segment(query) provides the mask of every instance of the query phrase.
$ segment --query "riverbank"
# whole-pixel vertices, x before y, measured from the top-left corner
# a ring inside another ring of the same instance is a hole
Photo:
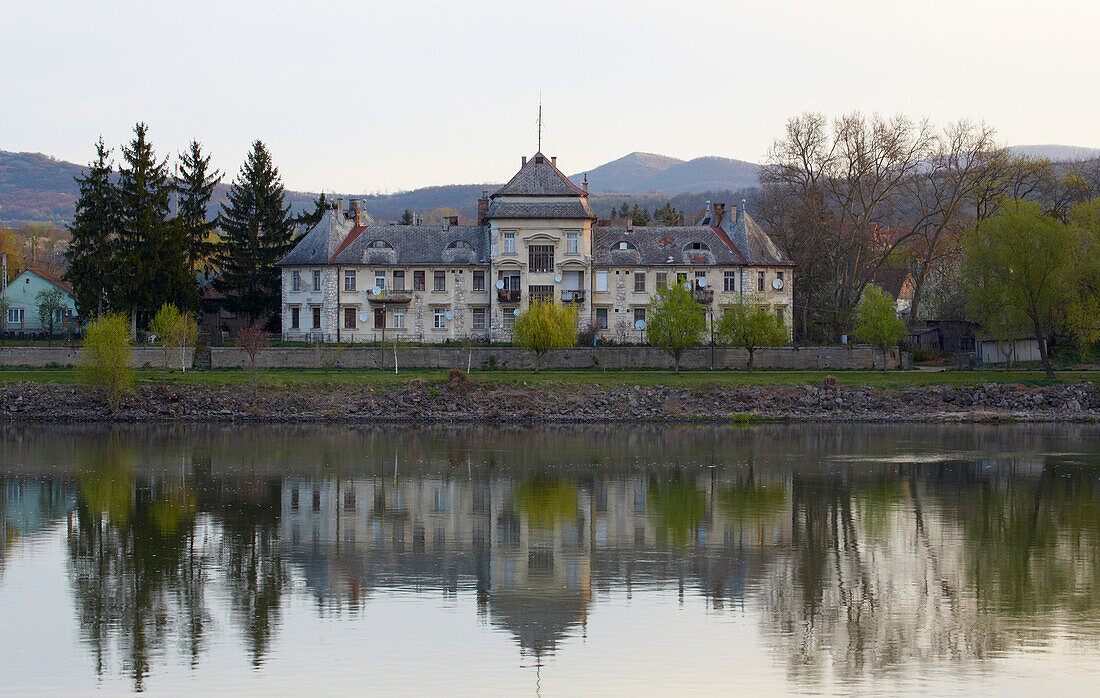
[[[1092,382],[1050,385],[997,384],[916,386],[899,388],[844,384],[829,375],[814,385],[725,385],[711,381],[685,385],[611,384],[472,380],[458,372],[450,379],[430,381],[419,378],[392,384],[330,382],[307,384],[197,384],[139,385],[124,397],[117,411],[108,410],[100,390],[75,384],[39,382],[0,382],[0,420],[11,422],[130,422],[402,423],[503,423],[650,422],[702,421],[743,423],[761,421],[958,422],[1087,422],[1100,420],[1100,389]]]

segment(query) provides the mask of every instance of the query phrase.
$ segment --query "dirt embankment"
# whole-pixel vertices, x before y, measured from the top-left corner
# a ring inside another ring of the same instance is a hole
[[[828,379],[824,384],[803,386],[727,387],[713,384],[693,387],[633,386],[535,385],[483,383],[459,376],[447,383],[426,383],[418,379],[398,388],[341,384],[261,388],[255,397],[250,386],[140,386],[125,397],[117,411],[110,411],[98,390],[79,386],[35,383],[11,383],[0,386],[0,419],[11,422],[350,422],[371,423],[400,422],[449,423],[678,421],[683,420],[743,421],[770,419],[798,421],[1094,421],[1100,418],[1100,390],[1092,383],[1038,387],[991,384],[963,387],[938,386],[886,389],[837,385]]]

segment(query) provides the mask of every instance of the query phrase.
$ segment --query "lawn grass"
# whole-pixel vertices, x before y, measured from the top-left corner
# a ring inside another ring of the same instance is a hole
[[[840,384],[890,388],[902,388],[926,385],[950,385],[961,386],[988,383],[1018,383],[1028,385],[1052,385],[1041,371],[1013,370],[950,371],[936,372],[914,371],[800,371],[758,370],[752,374],[742,371],[685,371],[677,375],[669,371],[649,370],[628,371],[574,370],[550,370],[535,374],[530,371],[496,370],[475,370],[470,377],[475,380],[491,383],[547,384],[565,386],[578,384],[611,386],[622,385],[694,387],[704,385],[740,386],[821,384],[826,375],[832,375]],[[360,369],[271,369],[258,372],[262,385],[278,386],[367,385],[385,387],[401,385],[416,378],[429,383],[446,381],[448,371],[443,369],[407,369],[396,375],[390,370]],[[166,379],[169,384],[213,386],[247,385],[253,379],[248,372],[236,368],[186,372],[170,371]],[[0,382],[29,381],[47,383],[77,384],[83,382],[80,372],[74,369],[0,368]],[[1067,383],[1100,380],[1100,372],[1062,371],[1052,383]],[[141,369],[135,372],[137,384],[158,384],[162,379],[161,370]]]

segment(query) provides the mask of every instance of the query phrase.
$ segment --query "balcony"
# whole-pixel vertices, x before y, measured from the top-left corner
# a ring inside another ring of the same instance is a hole
[[[367,292],[367,298],[369,302],[383,304],[400,304],[409,303],[412,298],[411,294],[407,291],[401,290],[384,290],[377,295],[370,291]]]
[[[693,299],[702,304],[709,304],[713,301],[714,295],[714,290],[710,288],[698,288],[698,287],[693,290]]]
[[[585,300],[585,290],[561,290],[561,301],[564,303],[583,303]]]
[[[497,291],[498,301],[502,303],[518,303],[521,299],[521,290],[499,289]]]

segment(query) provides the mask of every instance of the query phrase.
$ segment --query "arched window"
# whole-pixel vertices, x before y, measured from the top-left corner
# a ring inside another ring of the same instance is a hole
[[[620,241],[612,245],[611,250],[612,252],[617,251],[636,251],[636,247],[631,243],[627,241]]]
[[[695,241],[697,242],[691,242],[684,246],[684,251],[710,251],[709,247],[706,243]]]
[[[448,245],[448,249],[455,249],[474,250],[473,246],[468,242],[464,240],[456,240]]]
[[[392,246],[387,242],[383,240],[375,240],[370,242],[367,246],[368,248],[383,249],[392,249]]]

